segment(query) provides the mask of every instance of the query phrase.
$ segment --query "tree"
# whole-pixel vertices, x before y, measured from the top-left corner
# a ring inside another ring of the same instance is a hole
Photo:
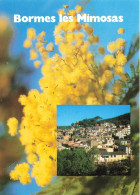
[[[76,149],[73,151],[66,149],[65,149],[61,151],[58,151],[57,160],[57,174],[63,176],[74,176],[87,175],[91,175],[93,174],[94,166],[93,167],[94,161],[94,156],[95,150],[93,149],[87,152],[84,150],[80,149]]]
[[[99,116],[96,116],[96,117],[89,119],[84,119],[81,121],[79,121],[79,125],[83,126],[84,127],[94,126],[97,122],[99,119],[103,119]]]

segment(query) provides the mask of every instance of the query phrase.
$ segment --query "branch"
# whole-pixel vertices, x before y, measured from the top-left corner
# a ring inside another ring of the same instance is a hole
[[[137,76],[132,86],[131,85],[131,89],[130,87],[129,89],[122,101],[121,100],[120,104],[128,104],[130,100],[131,99],[135,97],[139,91],[139,76]]]

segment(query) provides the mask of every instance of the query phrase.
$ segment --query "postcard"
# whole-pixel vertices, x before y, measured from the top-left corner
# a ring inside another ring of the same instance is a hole
[[[73,1],[65,0],[0,0],[0,7],[0,195],[28,195],[33,194],[62,195],[139,195],[139,190],[139,0],[125,0],[79,0]]]

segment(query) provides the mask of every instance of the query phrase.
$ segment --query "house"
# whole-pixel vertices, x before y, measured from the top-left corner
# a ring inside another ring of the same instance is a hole
[[[69,141],[69,142],[62,143],[62,147],[63,146],[67,148],[70,148],[73,144],[74,146],[74,142],[73,141]]]
[[[90,148],[95,147],[93,146],[98,146],[99,142],[94,139],[92,139],[88,141],[88,144]]]
[[[100,143],[97,147],[98,149],[102,148],[102,145]]]
[[[114,152],[100,151],[100,153],[96,155],[95,156],[95,160],[96,158],[95,163],[102,163],[113,162],[120,161],[126,159],[127,159],[127,154],[125,152],[121,151]]]
[[[70,137],[69,135],[65,135],[64,137],[63,135],[63,139],[68,141]]]
[[[108,152],[114,152],[114,148],[112,147],[101,147],[104,149]]]
[[[108,140],[107,138],[107,144],[105,145],[109,146],[111,146],[115,143],[114,142],[113,138],[109,138]]]
[[[118,139],[123,138],[124,140],[124,136],[125,136],[122,132],[121,130],[117,132],[116,135],[117,136],[120,138]]]

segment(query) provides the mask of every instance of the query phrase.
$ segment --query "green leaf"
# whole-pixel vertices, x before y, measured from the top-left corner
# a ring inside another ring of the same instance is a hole
[[[125,75],[127,79],[128,84],[129,83],[131,83],[131,79],[128,73],[126,72],[125,71]]]
[[[137,64],[136,71],[136,75],[139,75],[139,59]]]
[[[136,77],[136,74],[134,65],[131,63],[130,65],[131,73],[131,77],[134,78]]]
[[[134,55],[138,52],[139,48],[139,35],[135,35],[133,38],[132,42],[131,43],[127,57],[127,61],[128,61],[133,58]]]

